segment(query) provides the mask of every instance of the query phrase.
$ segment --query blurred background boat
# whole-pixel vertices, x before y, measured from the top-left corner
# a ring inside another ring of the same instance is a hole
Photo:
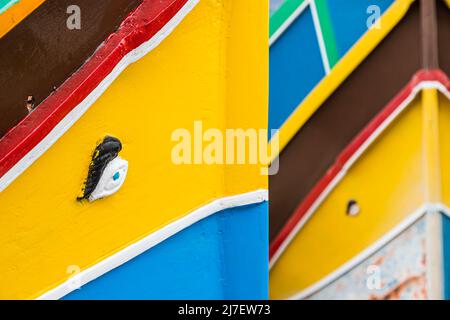
[[[440,299],[449,297],[448,192],[448,127],[450,99],[450,60],[448,54],[450,39],[450,14],[448,1],[425,1],[400,0],[394,1],[286,0],[280,6],[277,2],[271,15],[270,48],[270,95],[269,128],[280,129],[272,139],[280,139],[279,174],[270,177],[270,297],[280,299]]]

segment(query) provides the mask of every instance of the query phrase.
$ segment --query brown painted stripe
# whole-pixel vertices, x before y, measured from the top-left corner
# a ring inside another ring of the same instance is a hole
[[[85,62],[108,36],[116,30],[128,14],[140,4],[142,0],[47,0],[37,9],[0,40],[0,138],[27,115],[26,100],[29,95],[34,96],[36,106],[50,95],[53,88],[57,88]],[[81,10],[81,30],[69,30],[66,25],[69,15],[66,8],[71,5],[78,5]]]
[[[437,5],[438,25],[439,52],[439,60],[440,68],[450,77],[450,10],[446,4],[442,1],[438,1]]]
[[[418,1],[411,6],[406,16],[370,55],[328,99],[300,130],[280,155],[280,170],[278,174],[270,177],[270,237],[272,241],[276,236],[300,203],[333,164],[340,153],[351,141],[400,90],[407,84],[415,73],[421,66],[420,26],[421,22]]]
[[[421,14],[421,33],[422,55],[422,68],[430,70],[439,68],[438,44],[437,21],[436,4],[436,0],[420,0]]]

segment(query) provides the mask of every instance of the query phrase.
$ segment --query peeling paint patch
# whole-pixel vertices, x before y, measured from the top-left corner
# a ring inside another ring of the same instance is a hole
[[[427,290],[426,267],[427,263],[426,246],[426,220],[423,218],[399,236],[365,261],[323,289],[308,298],[313,300],[334,299],[383,300],[418,300],[427,299]]]

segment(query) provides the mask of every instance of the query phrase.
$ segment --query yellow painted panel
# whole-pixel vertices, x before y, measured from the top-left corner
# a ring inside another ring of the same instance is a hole
[[[424,186],[424,195],[426,203],[441,203],[442,185],[440,162],[439,111],[439,91],[435,88],[424,88],[421,94],[422,103],[423,131],[423,156],[424,162],[423,166]],[[426,244],[428,268],[427,282],[428,294],[430,299],[443,299],[444,276],[442,268],[443,262],[442,251],[443,253],[442,216],[440,213],[429,210],[427,216],[427,239]]]
[[[128,67],[106,92],[68,132],[0,195],[0,298],[34,298],[68,279],[67,267],[74,265],[86,269],[132,243],[218,197],[267,188],[267,178],[259,175],[260,165],[209,165],[174,165],[171,160],[171,151],[175,143],[171,141],[172,131],[181,128],[192,130],[194,121],[202,119],[204,128],[246,127],[267,128],[267,96],[268,16],[267,3],[259,0],[202,0],[167,40],[143,59]],[[121,190],[111,197],[91,203],[79,203],[75,201],[86,176],[91,154],[98,140],[108,134],[118,137],[123,143],[121,157],[129,161],[128,176]]]
[[[446,205],[450,207],[450,140],[450,133],[448,129],[450,128],[450,101],[447,97],[440,93],[439,98],[439,130],[440,152],[440,166],[441,170],[442,190],[442,200]]]
[[[341,60],[337,64],[333,69],[330,74],[326,76],[295,110],[285,122],[277,133],[272,139],[274,144],[279,144],[279,152],[280,154],[290,141],[322,104],[364,60],[392,30],[403,18],[411,5],[416,0],[396,0],[389,8],[380,19],[381,28],[375,28],[368,30],[365,34]],[[273,154],[272,159],[273,161],[279,154]]]
[[[330,194],[291,243],[270,272],[270,294],[272,299],[281,299],[290,297],[317,282],[353,258],[375,242],[423,204],[424,200],[422,169],[422,118],[421,101],[418,97],[404,112],[375,142],[349,170],[344,178]],[[359,215],[352,217],[346,215],[346,208],[349,200],[356,200],[361,209]]]
[[[423,127],[424,166],[425,201],[439,203],[441,199],[441,183],[440,168],[439,121],[439,113],[438,90],[434,88],[427,88],[422,91],[422,105]]]
[[[38,6],[42,4],[45,0],[24,0],[14,5],[6,11],[0,15],[0,38],[4,36],[7,33],[38,7]]]
[[[248,1],[232,0],[234,1],[225,1],[228,7],[229,19],[229,32],[236,36],[228,38],[227,59],[227,64],[240,67],[227,69],[226,80],[227,95],[226,118],[227,128],[235,128],[265,130],[268,126],[268,94],[269,90],[268,71],[267,67],[269,62],[268,38],[269,30],[267,1],[256,0]],[[268,188],[268,177],[261,174],[262,165],[235,165],[226,167],[226,192],[233,194],[245,192],[250,188]],[[267,133],[263,132],[258,142],[258,147],[263,150],[261,143],[267,144]],[[244,176],[248,180],[243,183],[241,181]]]

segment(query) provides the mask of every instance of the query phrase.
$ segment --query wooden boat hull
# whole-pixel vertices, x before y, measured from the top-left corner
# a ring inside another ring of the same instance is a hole
[[[448,258],[445,254],[447,238],[443,224],[447,216],[446,181],[447,145],[447,115],[449,103],[449,60],[446,55],[449,33],[450,12],[448,1],[436,1],[436,13],[425,14],[423,10],[431,10],[420,1],[395,1],[381,19],[381,28],[369,30],[293,112],[275,137],[281,145],[279,157],[280,174],[270,178],[271,252],[270,290],[272,298],[395,299],[427,298],[438,299],[448,297],[446,269]],[[371,279],[373,270],[381,270],[380,286],[376,288],[366,286]],[[421,246],[407,246],[409,240]]]
[[[248,298],[261,299],[267,297],[267,250],[267,177],[260,175],[261,165],[177,165],[171,158],[173,148],[177,143],[171,139],[173,131],[180,129],[192,130],[195,121],[202,120],[204,128],[267,128],[267,70],[260,66],[267,63],[268,52],[265,43],[267,32],[266,6],[259,1],[216,1],[160,0],[161,11],[153,11],[152,1],[145,0],[120,27],[76,73],[0,140],[0,200],[1,204],[0,261],[0,299],[34,299],[165,298],[216,299]],[[115,195],[92,202],[78,201],[97,143],[107,135],[121,140],[120,157],[128,162],[128,170],[124,184]],[[250,18],[241,12],[251,12]],[[150,16],[139,16],[142,11]],[[142,29],[135,27],[140,21]]]

